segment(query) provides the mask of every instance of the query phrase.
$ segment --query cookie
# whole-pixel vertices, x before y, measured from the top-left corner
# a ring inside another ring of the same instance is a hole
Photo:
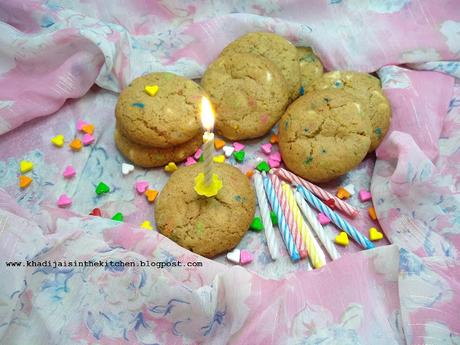
[[[300,82],[300,72],[296,47],[287,40],[282,37],[272,33],[262,32],[257,32],[244,35],[232,42],[222,51],[221,56],[237,53],[251,53],[263,56],[273,62],[280,70],[287,82],[290,100],[294,100],[299,96]]]
[[[389,128],[391,119],[391,108],[388,100],[383,94],[379,79],[365,73],[346,71],[336,71],[327,73],[320,78],[311,83],[309,90],[320,90],[328,88],[335,88],[342,89],[361,100],[360,102],[363,106],[364,112],[368,114],[371,124],[372,130],[370,152],[374,151],[383,139]]]
[[[170,73],[151,73],[136,79],[126,88],[120,94],[116,107],[115,113],[119,130],[129,140],[142,145],[160,148],[169,148],[186,142],[197,136],[202,130],[200,118],[200,110],[201,98],[206,95],[203,89],[196,83],[183,77]],[[158,92],[153,96],[148,95],[144,87],[158,85]]]
[[[131,161],[136,165],[147,168],[164,166],[170,162],[179,162],[184,160],[195,152],[202,144],[202,135],[198,134],[190,140],[184,143],[168,148],[158,148],[140,145],[129,140],[116,128],[114,134],[115,143],[120,152],[129,160]]]
[[[287,110],[279,122],[279,146],[283,161],[292,172],[312,182],[326,182],[345,174],[359,164],[367,154],[370,144],[370,126],[368,118],[363,115],[361,105],[348,93],[343,90],[329,89],[321,91],[314,91],[298,98]]]
[[[310,85],[313,80],[320,78],[323,74],[323,66],[321,62],[310,47],[297,47],[299,65],[300,67],[300,79],[301,85],[306,89]]]
[[[248,229],[254,217],[256,203],[255,194],[249,179],[238,169],[226,163],[214,164],[214,172],[221,178],[223,186],[216,196],[208,198],[197,194],[194,189],[194,179],[203,169],[203,163],[199,163],[186,167],[182,167],[173,173],[158,197],[155,206],[155,218],[157,226],[161,233],[177,243],[181,246],[203,256],[210,258],[233,249],[239,242]]]
[[[216,112],[216,122],[215,126],[217,133],[231,140],[240,140],[260,137],[267,133],[280,118],[286,108],[288,101],[288,93],[285,80],[276,66],[269,60],[261,56],[253,54],[242,54],[237,53],[221,56],[209,66],[202,79],[202,86],[209,93]]]

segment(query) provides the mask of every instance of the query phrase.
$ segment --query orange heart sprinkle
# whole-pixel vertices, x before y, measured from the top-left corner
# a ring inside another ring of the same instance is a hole
[[[278,135],[274,134],[273,134],[270,139],[270,143],[274,144],[279,142],[279,140]]]
[[[92,135],[94,131],[94,125],[92,124],[86,124],[82,126],[82,131],[88,134]]]
[[[82,147],[82,143],[80,139],[74,139],[69,145],[70,148],[74,151],[79,151]]]
[[[216,140],[215,138],[214,145],[216,150],[218,150],[222,149],[225,145],[226,144],[225,141],[218,138]]]
[[[29,177],[28,176],[20,175],[19,178],[19,184],[20,188],[25,188],[29,186],[33,180]]]
[[[337,191],[336,196],[340,199],[348,199],[351,195],[345,188],[341,187],[339,187]]]
[[[246,176],[249,178],[251,178],[254,174],[254,170],[249,170],[246,172]]]
[[[153,203],[155,200],[158,194],[158,191],[151,189],[149,189],[144,192],[146,193],[144,193],[147,198],[147,200],[151,203]]]

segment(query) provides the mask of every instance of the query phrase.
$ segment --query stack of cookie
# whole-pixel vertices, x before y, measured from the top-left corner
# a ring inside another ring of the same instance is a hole
[[[202,130],[200,118],[200,108],[201,98],[208,95],[198,84],[193,81],[171,73],[152,73],[136,79],[120,93],[115,112],[116,118],[115,143],[122,154],[137,165],[144,167],[154,167],[163,166],[168,163],[181,161],[195,152],[202,144]]]

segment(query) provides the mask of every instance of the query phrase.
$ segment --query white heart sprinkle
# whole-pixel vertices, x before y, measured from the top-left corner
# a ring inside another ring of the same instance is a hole
[[[128,174],[134,170],[134,166],[130,164],[124,163],[122,163],[122,173],[123,175],[127,175]]]
[[[344,185],[344,189],[350,193],[350,195],[354,195],[355,193],[355,186],[353,184],[349,184],[345,186]]]
[[[233,146],[224,146],[223,149],[225,155],[228,159],[231,156],[235,149]]]
[[[237,248],[232,251],[227,253],[227,255],[226,256],[228,261],[238,264],[240,263],[240,249]]]

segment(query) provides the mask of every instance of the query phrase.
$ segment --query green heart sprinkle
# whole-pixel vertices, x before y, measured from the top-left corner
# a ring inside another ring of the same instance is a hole
[[[204,161],[204,157],[203,153],[202,153],[199,158],[199,162],[203,162]]]
[[[100,194],[108,193],[110,190],[109,186],[104,183],[105,182],[100,182],[97,186],[95,191],[97,195],[102,195]]]
[[[122,213],[119,212],[115,214],[111,219],[113,220],[122,222],[124,219],[124,217]]]
[[[233,155],[234,157],[237,162],[242,163],[244,161],[245,155],[245,151],[241,150],[242,151],[234,152]]]
[[[259,163],[256,168],[258,170],[261,172],[267,172],[267,174],[270,170],[270,167],[268,163],[265,161],[263,161]]]
[[[263,230],[263,225],[262,221],[260,217],[255,217],[252,222],[250,226],[250,229],[254,231],[259,232]]]
[[[273,225],[278,225],[278,219],[275,212],[274,211],[270,211],[270,215],[271,219]]]

